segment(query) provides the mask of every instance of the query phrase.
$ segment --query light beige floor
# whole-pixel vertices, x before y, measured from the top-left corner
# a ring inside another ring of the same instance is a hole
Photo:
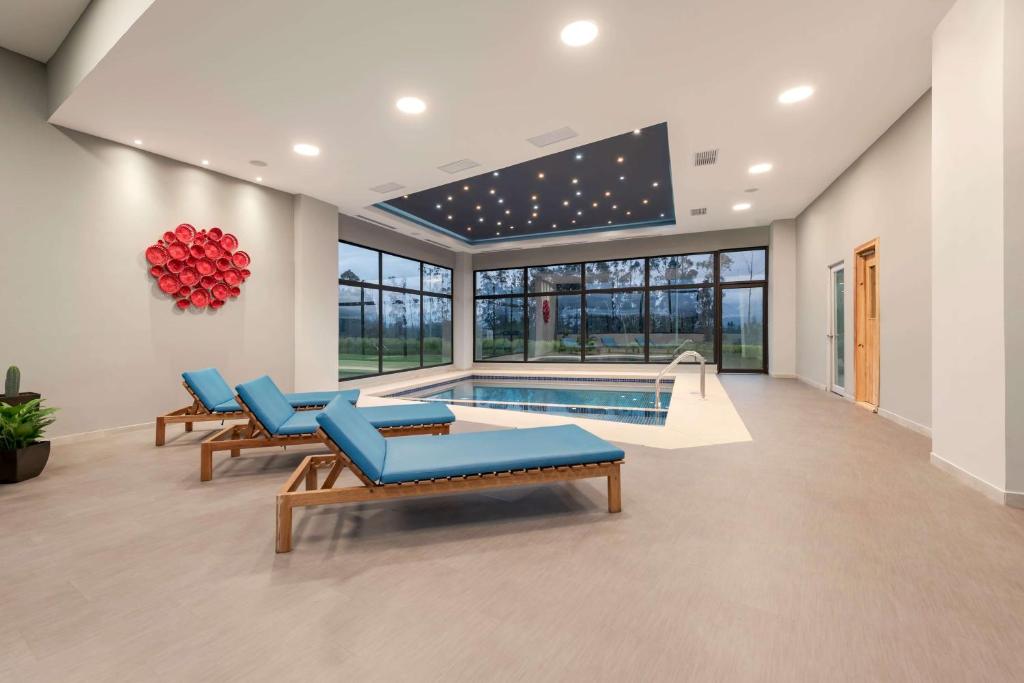
[[[273,494],[299,455],[218,460],[214,482],[199,484],[196,435],[176,438],[164,449],[153,448],[148,430],[58,447],[40,480],[0,490],[0,681],[359,680],[1019,680],[1024,661],[1024,512],[998,506],[927,463],[928,440],[847,403],[793,382],[748,375],[722,378],[754,441],[673,451],[630,446],[623,472],[623,514],[606,514],[603,483],[597,481],[506,492],[317,509],[297,513],[295,552],[274,555]]]

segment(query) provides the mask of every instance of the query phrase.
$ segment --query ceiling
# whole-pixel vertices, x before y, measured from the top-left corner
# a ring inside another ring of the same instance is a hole
[[[88,5],[90,0],[0,0],[0,47],[13,51],[44,63],[51,58]]]
[[[647,0],[641,3],[468,0],[341,2],[310,0],[211,3],[206,0],[156,0],[50,119],[62,125],[126,143],[140,137],[148,150],[193,164],[209,159],[209,169],[326,200],[350,215],[361,215],[466,252],[509,247],[505,244],[474,247],[373,208],[373,204],[662,122],[668,121],[676,225],[658,228],[658,234],[747,227],[797,215],[930,86],[931,33],[953,0],[715,0]],[[559,42],[560,27],[581,17],[595,21],[602,32],[592,45],[573,49]],[[780,91],[805,82],[817,88],[813,98],[787,107],[776,102]],[[569,125],[579,136],[541,149],[526,138]],[[415,117],[398,112],[393,103],[407,94],[424,98],[428,111]],[[466,157],[481,165],[453,177],[437,167]],[[548,239],[554,243],[619,238],[630,230],[600,235],[566,235]],[[316,143],[323,151],[317,158],[300,157],[291,151],[296,142]],[[693,153],[717,148],[717,164],[695,167]],[[748,166],[767,160],[775,165],[770,174],[750,176]],[[387,196],[369,189],[390,182],[404,186]],[[734,203],[750,202],[748,211],[733,212]],[[254,168],[249,160],[265,160],[267,167]],[[690,216],[694,208],[706,208],[706,215]]]
[[[670,225],[675,223],[667,125],[662,123],[422,191],[401,196],[375,206],[392,214],[469,244],[495,243],[568,234]]]

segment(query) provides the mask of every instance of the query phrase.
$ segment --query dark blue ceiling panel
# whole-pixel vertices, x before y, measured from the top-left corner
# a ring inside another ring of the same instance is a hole
[[[659,226],[675,223],[667,124],[662,123],[501,169],[380,203],[376,207],[428,228],[450,235],[471,244],[554,236],[568,233]]]

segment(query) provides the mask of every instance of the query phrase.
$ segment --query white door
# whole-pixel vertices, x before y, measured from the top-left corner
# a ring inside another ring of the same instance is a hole
[[[829,267],[829,326],[827,335],[829,364],[829,380],[828,384],[830,391],[845,396],[845,326],[844,322],[845,294],[845,271],[843,262]]]

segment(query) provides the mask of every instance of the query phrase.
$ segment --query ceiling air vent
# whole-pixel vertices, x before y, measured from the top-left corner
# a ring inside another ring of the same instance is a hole
[[[462,159],[457,161],[442,165],[437,168],[450,174],[458,173],[478,166],[481,164],[470,159]]]
[[[697,167],[709,166],[714,165],[717,161],[718,149],[714,149],[712,150],[708,150],[694,153],[694,166]]]
[[[364,214],[356,214],[356,217],[362,220],[372,224],[392,231],[399,232],[398,228],[392,226],[384,223]]]
[[[393,192],[403,188],[406,186],[393,182],[386,183],[371,187],[370,189],[375,192],[385,194]]]
[[[559,129],[528,138],[527,141],[538,147],[544,147],[564,140],[574,138],[579,134],[569,127],[564,127]]]
[[[691,216],[702,216],[707,214],[707,207],[702,207],[700,208],[693,208],[689,211]]]

